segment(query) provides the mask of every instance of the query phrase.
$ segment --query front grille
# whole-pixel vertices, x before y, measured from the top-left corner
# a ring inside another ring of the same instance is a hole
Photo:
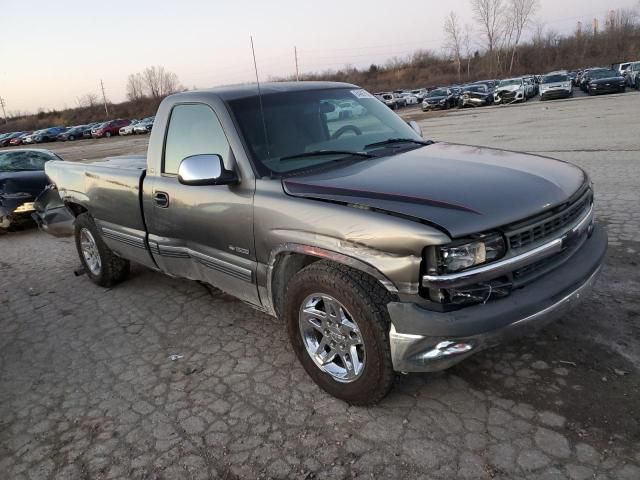
[[[572,204],[560,211],[543,218],[539,218],[524,226],[506,234],[509,248],[512,249],[524,249],[532,245],[554,237],[562,230],[576,221],[586,212],[591,205],[592,201],[592,193],[589,189],[582,197]]]

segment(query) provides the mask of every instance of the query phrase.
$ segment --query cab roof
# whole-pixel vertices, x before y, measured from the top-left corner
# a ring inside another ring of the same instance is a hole
[[[328,89],[349,88],[356,89],[361,87],[352,84],[339,82],[307,81],[299,82],[269,82],[260,84],[260,91],[262,95],[266,95],[278,93],[306,91]],[[192,96],[206,94],[214,95],[225,101],[235,100],[245,98],[254,97],[258,95],[258,85],[254,83],[252,84],[245,84],[219,87],[183,92],[171,95],[172,98],[187,100]]]

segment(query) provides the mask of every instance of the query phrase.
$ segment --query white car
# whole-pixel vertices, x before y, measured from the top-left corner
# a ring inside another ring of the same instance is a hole
[[[120,128],[119,131],[119,135],[123,136],[130,135],[134,134],[134,127],[138,122],[139,124],[139,120],[132,120],[130,124]]]
[[[640,61],[636,61],[631,63],[626,69],[624,73],[627,85],[631,87],[636,87],[637,83],[636,81],[640,74]]]
[[[411,105],[418,104],[418,97],[412,93],[404,92],[406,93],[401,93],[400,96],[405,99],[405,104],[407,105]]]
[[[539,87],[540,91],[540,100],[543,100],[559,98],[566,98],[572,96],[573,91],[571,79],[568,74],[561,72],[552,72],[542,77]]]
[[[525,102],[527,99],[526,87],[523,79],[519,77],[517,78],[505,79],[500,81],[494,92],[494,103],[499,104],[506,104],[518,102]]]

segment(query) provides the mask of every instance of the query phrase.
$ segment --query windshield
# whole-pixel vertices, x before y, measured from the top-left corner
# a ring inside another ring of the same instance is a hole
[[[485,86],[483,85],[473,85],[471,86],[467,86],[463,88],[464,93],[465,92],[472,92],[485,93],[487,90]]]
[[[614,77],[619,76],[617,72],[613,70],[598,70],[596,71],[590,72],[589,76],[591,79],[606,78]]]
[[[230,101],[229,106],[249,148],[255,164],[261,175],[284,174],[332,162],[356,158],[351,152],[364,159],[362,153],[370,153],[381,148],[392,149],[402,148],[405,144],[395,143],[391,146],[372,146],[372,144],[400,138],[409,140],[407,147],[418,146],[411,141],[422,141],[421,137],[388,107],[366,91],[358,89],[339,88],[305,91],[276,93],[263,96],[264,124],[261,117],[259,98],[254,96]],[[349,103],[350,108],[336,108],[337,104]],[[320,151],[341,152],[322,155]],[[315,156],[305,155],[314,152]]]
[[[40,171],[44,170],[44,164],[48,161],[53,160],[52,156],[43,152],[31,151],[10,151],[8,152],[0,152],[0,171],[8,172],[13,171]]]
[[[499,84],[500,87],[510,86],[517,85],[521,85],[522,83],[522,79],[507,79],[505,80],[501,80]]]
[[[552,83],[565,82],[569,81],[569,77],[567,75],[561,74],[556,74],[552,75],[548,75],[544,77],[543,78],[541,83],[543,84]]]
[[[428,93],[427,97],[438,97],[447,96],[447,90],[445,89],[435,89]]]

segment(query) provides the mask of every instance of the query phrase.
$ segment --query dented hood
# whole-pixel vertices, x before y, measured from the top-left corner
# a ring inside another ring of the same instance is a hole
[[[482,232],[528,218],[567,202],[587,181],[586,174],[579,168],[567,163],[539,156],[486,148],[443,143],[437,143],[392,156],[364,160],[319,173],[283,179],[283,186],[286,193],[293,196],[364,206],[422,220],[440,227],[454,238]]]

